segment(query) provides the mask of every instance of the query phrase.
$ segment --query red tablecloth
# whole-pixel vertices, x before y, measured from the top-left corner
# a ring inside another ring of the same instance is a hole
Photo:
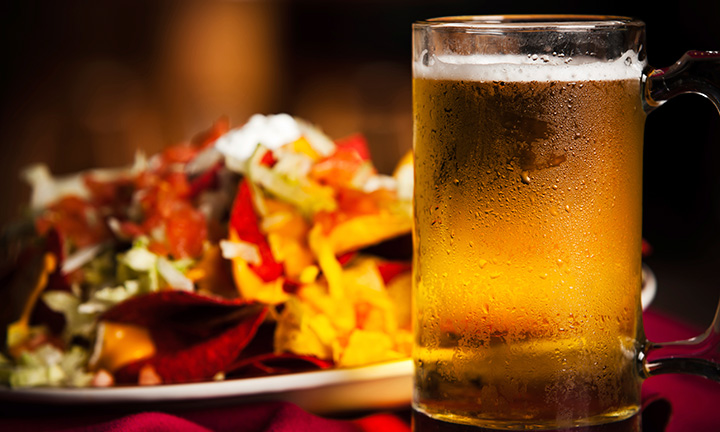
[[[332,419],[320,417],[306,412],[294,405],[282,402],[268,402],[242,405],[201,407],[179,410],[130,411],[114,414],[97,407],[89,407],[85,410],[75,410],[69,415],[55,409],[49,416],[41,406],[34,410],[32,405],[19,406],[16,413],[4,411],[0,423],[0,431],[34,431],[47,430],[71,432],[159,431],[216,432],[232,431],[283,432],[295,431],[332,432],[357,432],[368,431],[409,432],[409,408],[401,412],[373,413],[359,417],[343,419]],[[643,384],[643,395],[645,402],[655,401],[644,413],[643,421],[647,428],[656,431],[664,428],[666,432],[707,432],[720,431],[720,384],[692,376],[667,375],[650,378]],[[645,330],[650,340],[657,342],[690,338],[700,333],[700,329],[693,328],[653,310],[644,313]]]

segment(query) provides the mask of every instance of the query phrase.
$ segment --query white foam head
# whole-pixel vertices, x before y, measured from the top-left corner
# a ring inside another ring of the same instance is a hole
[[[413,63],[413,77],[420,78],[477,81],[495,81],[516,82],[539,81],[571,81],[639,79],[646,64],[639,60],[636,52],[628,51],[616,60],[608,61],[586,57],[568,58],[556,56],[489,55],[476,55],[462,56],[458,55],[432,56],[425,62],[418,60]]]

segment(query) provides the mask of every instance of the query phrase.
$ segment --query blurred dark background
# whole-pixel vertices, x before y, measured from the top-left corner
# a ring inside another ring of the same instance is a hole
[[[93,167],[129,164],[137,148],[151,154],[166,146],[188,139],[224,114],[238,127],[253,113],[289,112],[318,124],[334,139],[357,131],[367,135],[377,166],[387,173],[411,146],[410,25],[415,20],[444,15],[518,13],[590,13],[634,16],[646,22],[649,60],[654,67],[670,66],[686,51],[720,49],[720,3],[695,0],[667,3],[630,1],[580,2],[566,0],[538,3],[525,0],[504,2],[439,0],[237,1],[106,0],[101,2],[10,0],[0,4],[0,25],[3,65],[0,69],[0,200],[0,223],[15,219],[30,190],[19,180],[20,169],[35,161],[46,162],[57,175]],[[701,327],[710,324],[720,292],[720,179],[716,167],[720,158],[720,118],[709,100],[690,94],[665,105],[648,117],[646,136],[644,235],[654,249],[646,261],[659,279],[655,307],[687,319]]]

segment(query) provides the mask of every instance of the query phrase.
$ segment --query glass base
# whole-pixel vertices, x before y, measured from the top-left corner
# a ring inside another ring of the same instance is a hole
[[[500,429],[489,429],[483,427],[452,423],[431,418],[425,414],[413,409],[412,414],[412,430],[415,432],[496,432]],[[597,425],[589,426],[582,426],[559,429],[542,429],[547,432],[641,432],[641,416],[637,414],[625,420]]]

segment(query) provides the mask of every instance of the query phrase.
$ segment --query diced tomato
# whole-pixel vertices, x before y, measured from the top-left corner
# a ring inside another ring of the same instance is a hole
[[[133,179],[129,177],[124,177],[109,181],[104,181],[97,179],[94,175],[90,174],[83,177],[83,181],[86,187],[90,192],[92,202],[97,205],[102,206],[108,206],[115,210],[120,211],[129,204],[132,198]]]
[[[260,161],[260,164],[265,166],[272,167],[277,163],[277,160],[274,155],[273,152],[269,150],[265,152]]]
[[[198,153],[199,149],[195,147],[188,144],[183,144],[174,146],[167,147],[162,153],[163,162],[170,164],[177,163],[186,163],[192,160]]]
[[[341,149],[346,150],[354,150],[363,161],[367,161],[371,160],[371,156],[366,138],[362,134],[358,133],[335,141],[336,146]]]
[[[41,217],[36,220],[36,228],[42,236],[54,228],[62,238],[76,248],[81,248],[99,243],[111,235],[99,210],[89,202],[73,195],[62,198],[47,209]]]
[[[366,162],[355,149],[339,147],[333,154],[317,162],[312,168],[309,175],[318,182],[336,187],[342,187],[350,185],[358,171]]]
[[[207,237],[207,225],[204,215],[198,210],[188,204],[176,207],[166,222],[166,239],[172,256],[177,258],[194,257],[199,257],[202,255],[204,243]]]
[[[222,116],[207,130],[196,135],[191,141],[195,145],[202,149],[206,148],[214,144],[216,140],[230,130],[230,122],[228,116]]]

